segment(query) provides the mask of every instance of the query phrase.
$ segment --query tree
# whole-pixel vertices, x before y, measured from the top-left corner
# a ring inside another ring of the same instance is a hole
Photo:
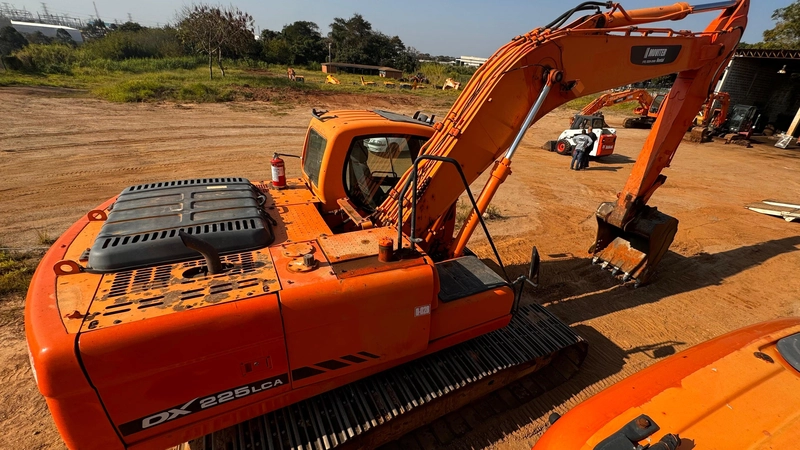
[[[60,28],[56,31],[56,35],[52,42],[65,45],[76,48],[77,44],[72,37],[66,30]]]
[[[138,23],[129,21],[123,24],[116,27],[115,26],[115,31],[139,32],[140,31],[144,28]]]
[[[3,59],[6,56],[18,50],[21,50],[28,43],[24,36],[11,26],[7,26],[0,29],[0,67],[1,65],[4,71],[6,68]]]
[[[37,31],[34,33],[27,35],[27,40],[29,44],[51,44],[53,41],[53,39],[45,35],[41,31]]]
[[[254,39],[252,16],[232,6],[227,7],[211,6],[202,4],[184,7],[178,26],[178,33],[181,40],[195,51],[202,54],[207,54],[209,59],[209,70],[210,78],[213,79],[213,59],[216,54],[219,67],[224,78],[225,72],[222,63],[223,53],[235,56],[245,54]]]
[[[789,6],[775,10],[772,15],[772,19],[778,21],[774,28],[764,31],[763,35],[765,47],[772,48],[784,48],[789,49],[800,48],[800,0],[796,0]]]
[[[407,48],[398,36],[390,37],[378,31],[373,30],[371,24],[358,14],[354,14],[350,19],[335,18],[328,36],[335,49],[334,61],[373,65],[389,66],[413,73],[418,67],[418,52],[412,48]]]
[[[262,59],[266,62],[272,64],[291,64],[292,54],[288,44],[280,32],[279,32],[266,29],[262,31],[260,38]]]
[[[92,40],[99,39],[105,36],[109,31],[104,22],[99,19],[97,19],[87,23],[85,27],[81,29],[81,33],[86,40]]]
[[[330,24],[331,30],[328,36],[334,48],[334,60],[338,62],[344,62],[362,64],[370,64],[374,62],[370,57],[367,49],[369,41],[373,34],[371,24],[367,21],[359,14],[355,14],[349,19],[335,18],[333,23]]]
[[[316,23],[305,21],[297,21],[292,24],[284,26],[280,34],[287,44],[291,54],[291,64],[299,64],[303,65],[313,62],[324,62],[326,54],[326,49],[323,43],[323,39]]]

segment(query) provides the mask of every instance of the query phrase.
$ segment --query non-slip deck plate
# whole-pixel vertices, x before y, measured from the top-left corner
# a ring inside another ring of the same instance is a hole
[[[351,260],[376,255],[378,254],[380,239],[386,237],[395,240],[397,239],[397,229],[389,227],[382,227],[328,236],[322,236],[317,239],[329,261],[333,263]]]
[[[508,283],[475,256],[466,256],[435,264],[440,280],[440,291],[438,295],[439,299],[445,303],[503,286],[508,286]]]
[[[264,207],[284,206],[307,203],[316,203],[320,201],[311,191],[301,178],[295,179],[286,179],[286,188],[280,189],[275,189],[271,187],[269,182],[254,183],[257,188],[268,196]]]
[[[215,275],[205,275],[201,272],[205,267],[203,259],[118,272],[104,275],[89,311],[81,327],[82,332],[191,309],[262,295],[280,290],[280,283],[269,251],[265,249],[222,256],[222,261],[228,268],[225,272]]]
[[[565,324],[540,306],[535,304],[521,307],[518,313],[507,327],[363,379],[317,396],[266,414],[191,442],[190,448],[209,450],[225,449],[254,450],[298,449],[319,450],[335,448],[399,417],[500,371],[549,357],[580,346],[579,354],[585,355],[586,343]],[[578,367],[582,361],[572,361]]]

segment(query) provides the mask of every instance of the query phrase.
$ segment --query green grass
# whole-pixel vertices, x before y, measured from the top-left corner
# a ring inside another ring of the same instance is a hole
[[[295,68],[296,74],[305,77],[305,83],[288,81],[285,66],[272,66],[257,62],[229,62],[224,79],[215,65],[213,79],[209,80],[207,63],[202,58],[186,57],[151,59],[131,59],[120,61],[79,57],[68,73],[36,74],[11,71],[0,73],[0,86],[41,86],[82,89],[97,97],[115,102],[143,102],[164,101],[205,103],[244,100],[265,100],[273,102],[290,101],[297,93],[338,93],[406,96],[412,100],[417,97],[432,101],[445,109],[455,101],[460,91],[436,89],[434,85],[424,85],[424,89],[412,90],[400,89],[400,81],[375,76],[364,76],[364,80],[375,82],[373,86],[362,86],[360,75],[340,73],[334,76],[340,80],[340,85],[325,84],[326,75],[320,71]],[[594,94],[571,101],[564,106],[568,109],[578,111],[600,95]],[[633,111],[636,103],[624,103],[604,108],[610,111]],[[385,86],[385,82],[394,82],[394,87]]]
[[[281,66],[234,64],[227,68],[224,79],[215,65],[213,79],[209,79],[208,68],[201,59],[185,57],[180,58],[146,59],[132,59],[123,61],[101,60],[82,60],[74,64],[68,73],[39,74],[11,71],[0,73],[0,86],[39,86],[82,89],[97,97],[116,102],[174,101],[179,102],[220,102],[240,100],[259,100],[280,101],[297,93],[312,93],[393,94],[441,99],[443,105],[450,105],[457,96],[457,92],[436,90],[431,84],[420,90],[401,90],[396,81],[374,76],[364,76],[367,80],[376,82],[376,86],[362,86],[358,75],[336,74],[342,84],[338,85],[325,84],[326,73],[296,68],[296,73],[305,77],[305,83],[289,81],[286,76],[286,68]],[[384,81],[395,82],[395,88],[385,87]]]
[[[52,237],[47,229],[35,229],[37,236],[37,240],[38,244],[45,246],[50,246],[56,241],[57,237]]]
[[[0,250],[0,301],[11,295],[24,295],[28,288],[32,276],[38,263],[40,256],[32,252],[12,252],[4,250]]]

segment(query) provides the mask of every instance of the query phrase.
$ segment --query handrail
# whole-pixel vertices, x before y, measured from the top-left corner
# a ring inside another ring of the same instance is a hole
[[[470,201],[487,238],[497,261],[507,282],[511,283],[496,247],[481,214],[462,169],[456,160],[452,158],[433,155],[420,155],[414,161],[411,168],[412,172],[411,176],[407,178],[399,194],[398,211],[398,251],[402,250],[403,208],[403,200],[408,189],[413,181],[413,188],[412,203],[410,240],[412,252],[416,243],[422,242],[416,237],[415,233],[416,227],[417,185],[418,165],[420,161],[427,160],[437,161],[451,164],[457,169]]]

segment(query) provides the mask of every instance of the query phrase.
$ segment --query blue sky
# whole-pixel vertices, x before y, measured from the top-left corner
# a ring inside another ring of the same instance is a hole
[[[537,0],[518,1],[506,0],[392,0],[237,0],[230,2],[254,16],[256,28],[279,30],[285,25],[299,20],[313,21],[319,25],[323,36],[327,33],[334,17],[348,18],[355,13],[360,13],[378,30],[390,35],[397,35],[408,45],[420,51],[438,55],[487,57],[513,37],[549,22],[569,8],[579,4],[580,0],[557,1]],[[188,2],[181,0],[138,0],[134,2],[95,0],[100,16],[107,21],[126,21],[129,13],[135,21],[151,26],[173,21],[177,10]],[[751,43],[760,41],[764,30],[774,26],[771,15],[774,10],[789,5],[791,0],[753,0],[744,40]],[[75,17],[86,19],[95,14],[91,0],[48,0],[47,5],[51,13],[67,13]],[[672,24],[673,28],[701,30],[714,18],[714,12],[694,15],[682,21]],[[622,5],[630,9],[671,4],[676,0],[621,0]],[[30,11],[42,11],[39,0],[4,0],[20,8],[25,7]],[[712,2],[716,0],[693,0],[693,4]]]

